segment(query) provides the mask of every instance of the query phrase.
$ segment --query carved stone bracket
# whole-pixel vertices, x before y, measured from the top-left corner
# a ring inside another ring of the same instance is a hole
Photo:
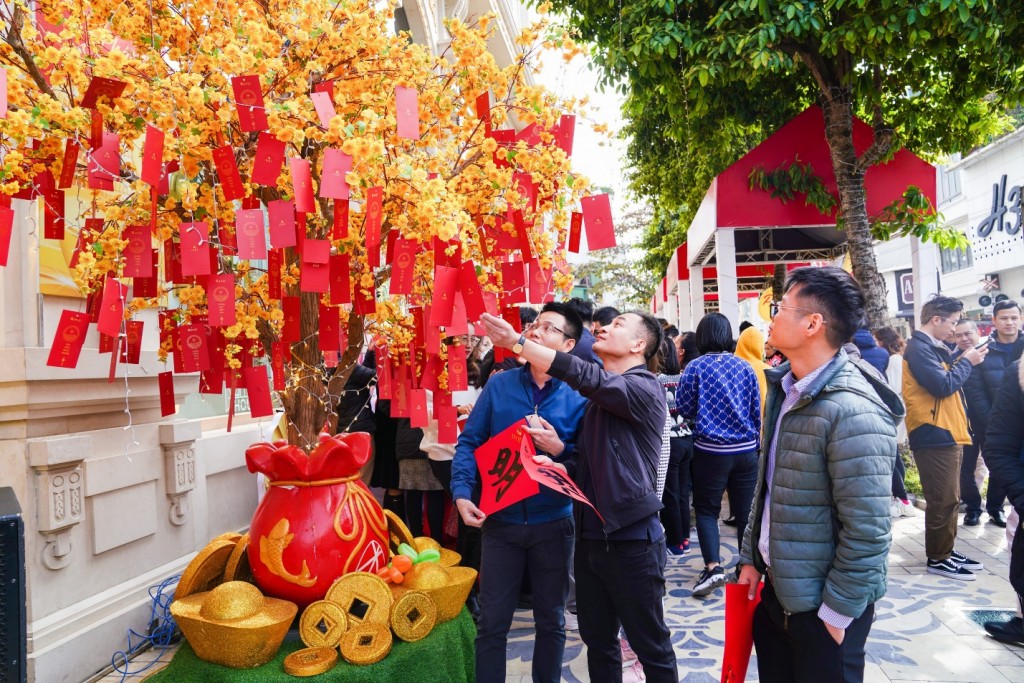
[[[174,422],[160,425],[160,440],[164,455],[166,493],[170,500],[169,515],[170,522],[178,527],[187,521],[189,493],[195,488],[196,478],[196,460],[194,444],[201,434],[199,422]]]
[[[37,531],[44,536],[45,543],[42,553],[43,565],[52,570],[58,570],[70,565],[72,549],[71,533],[73,527],[84,520],[84,470],[82,465],[87,455],[92,452],[92,439],[86,435],[32,440],[28,441],[28,460],[35,473]]]

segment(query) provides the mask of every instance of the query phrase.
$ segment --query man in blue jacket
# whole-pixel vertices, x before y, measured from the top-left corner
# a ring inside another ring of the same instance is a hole
[[[476,680],[480,683],[505,680],[507,637],[517,603],[524,569],[530,573],[536,634],[532,664],[533,681],[559,682],[565,641],[564,613],[569,584],[569,565],[574,537],[571,498],[541,485],[539,493],[487,517],[471,500],[478,478],[474,452],[483,443],[525,417],[536,427],[529,430],[538,451],[559,459],[571,457],[587,402],[567,384],[551,377],[543,367],[529,364],[493,375],[472,410],[457,445],[452,467],[451,494],[465,524],[482,528],[482,551],[480,575],[480,614],[476,644]],[[578,316],[563,303],[547,303],[535,322],[525,328],[523,336],[537,346],[569,353],[580,337],[582,324]],[[521,469],[517,476],[528,476]]]
[[[580,636],[587,646],[589,679],[594,683],[622,681],[621,656],[618,632],[621,625],[650,682],[675,683],[678,679],[675,655],[663,613],[667,551],[658,513],[663,507],[655,486],[667,413],[663,387],[646,366],[661,346],[662,328],[654,317],[641,313],[625,313],[600,330],[593,347],[603,366],[548,348],[516,333],[505,320],[485,314],[480,319],[495,345],[514,350],[536,366],[574,387],[589,400],[575,456],[558,464],[574,479],[600,516],[587,505],[579,505],[578,535],[574,561]]]

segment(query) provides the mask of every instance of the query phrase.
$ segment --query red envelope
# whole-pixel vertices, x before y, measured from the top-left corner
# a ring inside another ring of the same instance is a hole
[[[279,140],[267,131],[259,133],[255,157],[253,163],[253,168],[250,179],[252,183],[265,186],[276,187],[278,178],[283,167],[285,155],[285,143]]]
[[[103,145],[103,134],[104,130],[103,117],[102,113],[97,110],[91,111],[90,132],[90,148],[95,151]]]
[[[535,259],[529,262],[530,292],[529,303],[541,304],[549,302],[554,300],[552,274],[550,268],[545,269],[540,266],[539,261]]]
[[[41,189],[40,196],[43,200],[44,216],[44,238],[59,240],[64,240],[65,224],[65,192],[56,188],[56,184],[51,173],[47,171],[41,174]]]
[[[398,237],[395,241],[395,251],[389,291],[391,296],[400,295],[410,295],[413,290],[413,278],[416,261],[415,257],[418,241]]]
[[[344,239],[348,237],[349,210],[349,204],[348,200],[334,199],[333,221],[331,239],[336,240]]]
[[[87,157],[87,166],[88,188],[93,189],[112,191],[114,179],[120,177],[120,153],[119,149],[120,139],[116,133],[103,132],[101,146],[90,153]]]
[[[205,222],[196,222],[192,223],[182,223],[179,227],[182,275],[187,276],[207,275],[211,274],[211,258],[209,237],[210,233],[210,225]]]
[[[174,414],[176,410],[174,393],[173,374],[170,372],[162,372],[158,374],[158,380],[160,399],[161,416],[164,417]]]
[[[513,213],[513,220],[518,239],[518,246],[521,252],[523,260],[527,261],[533,258],[533,252],[531,243],[529,237],[529,228],[532,228],[532,223],[527,225],[522,211],[517,209]]]
[[[217,362],[211,364],[211,369],[200,373],[199,384],[199,393],[204,394],[213,394],[218,395],[223,393],[225,374],[225,367]]]
[[[142,338],[144,325],[143,321],[129,320],[126,323],[126,334],[124,338],[121,350],[120,362],[130,364],[138,364],[140,360]]]
[[[445,327],[445,333],[449,336],[457,336],[469,333],[466,310],[466,306],[463,300],[461,293],[456,289],[451,323]]]
[[[555,132],[555,143],[558,148],[565,152],[567,157],[571,157],[573,149],[574,134],[576,119],[575,115],[569,114],[563,114]]]
[[[341,349],[340,344],[340,328],[339,309],[335,306],[326,306],[321,303],[319,306],[319,313],[318,340],[321,351],[338,351]]]
[[[259,77],[255,74],[232,77],[232,86],[241,130],[245,132],[263,131],[268,128],[268,121],[266,116],[264,99]]]
[[[328,291],[330,286],[330,268],[328,264],[324,263],[314,263],[306,261],[302,261],[300,265],[300,292],[324,293]]]
[[[141,174],[141,179],[146,183],[154,187],[159,185],[163,171],[163,156],[165,135],[163,131],[151,125],[147,125],[145,139],[143,147],[143,156]]]
[[[474,262],[470,260],[462,263],[459,276],[459,289],[466,307],[467,317],[475,322],[487,310],[484,300],[483,291],[478,279]]]
[[[759,583],[753,600],[748,598],[749,587],[745,584],[726,584],[725,589],[725,643],[723,657],[722,683],[740,683],[745,680],[753,645],[753,624],[754,612],[760,600],[763,583]]]
[[[243,372],[250,408],[250,414],[253,418],[269,416],[274,414],[267,371],[266,366],[244,367]]]
[[[236,324],[235,293],[235,277],[229,273],[224,275],[211,275],[208,280],[207,291],[209,324],[218,327],[227,327]]]
[[[336,110],[333,103],[331,92],[314,92],[310,96],[321,125],[325,129],[329,128],[331,120],[336,114]]]
[[[236,240],[238,248],[238,258],[250,260],[262,260],[268,257],[265,231],[264,226],[263,212],[259,209],[240,209],[235,213],[236,231]]]
[[[414,388],[409,390],[410,403],[409,408],[410,427],[414,429],[428,426],[429,422],[427,407],[426,389]]]
[[[599,194],[582,198],[581,203],[587,237],[588,251],[592,252],[597,250],[616,246],[616,241],[613,224],[609,194]]]
[[[489,134],[491,131],[490,106],[490,94],[488,90],[477,96],[475,103],[476,116],[484,123],[485,134]]]
[[[468,389],[468,379],[466,347],[460,344],[448,347],[447,370],[448,368],[448,390],[453,392],[456,391],[463,391]]]
[[[314,82],[313,89],[313,93],[328,93],[333,99],[334,91],[334,78],[329,80]]]
[[[455,301],[455,295],[459,281],[459,270],[455,268],[450,268],[443,266],[435,266],[433,295],[429,321],[431,325],[443,327],[451,324]]]
[[[0,206],[0,266],[6,267],[8,263],[13,227],[14,211],[8,207]]]
[[[479,507],[485,514],[490,515],[540,492],[539,485],[526,474],[520,455],[520,443],[525,440],[522,427],[526,426],[526,419],[521,419],[493,437],[476,449],[475,455],[480,475],[481,495]]]
[[[293,157],[288,159],[292,178],[292,184],[296,211],[302,213],[315,213],[316,209],[311,178],[311,168],[309,160]]]
[[[504,292],[503,301],[505,306],[517,303],[526,303],[526,294],[525,290],[526,282],[524,264],[520,261],[514,262],[504,262],[501,264],[502,284]]]
[[[320,240],[310,239],[305,241],[303,249],[302,260],[304,262],[322,264],[327,264],[330,256],[331,244],[329,240]]]
[[[438,443],[445,444],[456,444],[458,440],[458,420],[457,407],[450,405],[438,405],[438,395],[435,393],[434,414],[438,423]]]
[[[536,212],[537,198],[537,189],[530,174],[523,172],[515,172],[512,178],[514,187],[517,193],[523,198],[524,206],[532,212]]]
[[[124,261],[123,275],[127,277],[154,278],[152,241],[151,232],[148,225],[127,225],[122,232],[122,238],[127,244],[122,254]]]
[[[283,263],[283,252],[279,249],[271,249],[268,253],[268,296],[272,299],[280,300],[282,297],[281,274]]]
[[[285,344],[281,342],[273,342],[272,346],[271,365],[273,376],[273,389],[276,391],[283,391],[286,387],[286,381],[284,363]]]
[[[395,87],[397,129],[397,137],[408,139],[419,139],[419,132],[418,94],[416,89],[400,86]]]
[[[93,77],[84,95],[80,106],[89,109],[96,109],[99,97],[106,97],[112,100],[121,96],[127,84],[124,82],[112,79],[100,77]],[[113,101],[107,104],[113,105]]]
[[[133,277],[132,284],[132,296],[138,298],[154,298],[158,296],[158,263],[159,255],[158,251],[154,249],[149,249],[152,277]]]
[[[603,518],[597,509],[587,498],[567,473],[552,465],[537,465],[533,460],[536,450],[532,438],[523,438],[520,444],[520,457],[529,478],[535,482],[543,485],[557,492],[570,497],[589,506],[603,523]]]
[[[358,315],[371,315],[376,313],[376,293],[374,287],[364,287],[361,283],[361,279],[357,274],[354,295],[353,311]]]
[[[63,309],[47,361],[47,366],[70,368],[76,367],[87,334],[90,317],[87,313],[81,313]]]
[[[378,396],[379,400],[390,400],[393,398],[392,385],[393,385],[392,378],[391,365],[388,358],[386,346],[377,347],[377,352],[375,358],[378,381],[377,388]]]
[[[273,248],[277,249],[296,246],[297,242],[296,235],[295,206],[294,201],[274,200],[268,203],[268,209],[270,228],[270,243]]]
[[[98,352],[99,354],[112,353],[114,347],[114,343],[115,337],[100,333],[99,335]]]
[[[72,186],[77,168],[77,161],[80,149],[80,145],[73,139],[69,138],[66,142],[60,177],[57,185],[58,189],[66,189]]]
[[[0,68],[0,119],[6,119],[8,112],[8,93],[7,74],[5,69]]]
[[[379,267],[380,263],[381,230],[382,216],[382,199],[383,187],[375,186],[367,189],[366,198],[365,236],[366,243],[368,264],[373,268]]]
[[[301,301],[300,297],[294,296],[287,296],[282,299],[282,308],[284,315],[283,325],[280,337],[280,341],[287,344],[293,343],[301,341]]]
[[[572,253],[579,253],[581,235],[583,220],[583,214],[578,212],[572,212],[571,217],[567,250]]]
[[[329,260],[330,268],[330,281],[329,293],[331,305],[335,305],[351,303],[350,255],[346,254],[331,255]]]
[[[178,339],[177,348],[181,353],[183,371],[187,373],[209,370],[211,365],[209,357],[205,326],[193,323],[186,325],[179,325],[177,329]]]
[[[233,148],[229,144],[213,150],[212,155],[217,171],[217,176],[226,200],[232,201],[245,197],[245,191],[236,162]]]
[[[346,174],[352,170],[352,157],[335,148],[327,148],[324,152],[323,163],[320,182],[320,197],[346,200],[350,198],[350,189],[346,179]]]
[[[172,160],[163,164],[160,180],[159,184],[154,188],[157,195],[164,195],[169,194],[169,174],[180,169],[180,163],[176,160]],[[155,214],[155,200],[154,202],[154,216]]]
[[[484,291],[483,295],[486,311],[492,315],[499,316],[498,296],[496,292]]]
[[[97,329],[102,333],[112,337],[117,337],[120,333],[124,310],[124,302],[127,295],[127,287],[116,279],[111,273],[105,279],[97,324]]]
[[[457,239],[444,242],[435,236],[433,243],[435,266],[440,265],[453,268],[459,268],[462,261],[462,249],[461,242]],[[450,256],[448,252],[450,248],[452,250]]]

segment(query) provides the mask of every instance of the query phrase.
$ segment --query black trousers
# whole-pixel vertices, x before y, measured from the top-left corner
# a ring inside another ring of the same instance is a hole
[[[679,546],[690,537],[690,470],[693,457],[693,436],[670,437],[670,454],[664,491],[662,498],[664,507],[660,513],[660,518],[665,531],[666,541],[669,546]]]
[[[786,615],[777,598],[771,582],[766,579],[759,604],[754,613],[753,636],[756,649],[759,679],[760,683],[859,683],[863,681],[865,661],[865,643],[873,621],[874,605],[868,605],[863,614],[854,620],[847,629],[842,645],[836,643],[817,614],[817,610]]]
[[[979,454],[984,458],[983,443],[979,445],[964,446],[960,481],[961,497],[967,507],[967,511],[981,512],[981,497],[974,476]],[[1006,499],[1006,492],[1005,488],[995,475],[990,472],[988,480],[988,487],[986,495],[985,509],[988,514],[993,515],[998,512],[1002,512]]]
[[[1020,511],[1018,511],[1020,520],[1011,549],[1010,565],[1009,570],[1009,578],[1011,585],[1016,592],[1022,609],[1024,609],[1024,515],[1020,515]]]
[[[641,662],[647,681],[676,683],[678,679],[675,655],[663,612],[663,598],[665,594],[664,570],[667,552],[664,540],[613,541],[577,539],[575,562],[578,617],[581,637],[587,647],[588,669],[591,683],[622,683],[621,652],[618,636],[620,625],[624,628],[629,643]]]

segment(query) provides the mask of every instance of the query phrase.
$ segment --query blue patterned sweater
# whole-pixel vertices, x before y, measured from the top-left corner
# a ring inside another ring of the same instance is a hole
[[[722,454],[744,453],[758,449],[761,425],[760,397],[756,375],[750,364],[730,353],[713,353],[700,356],[686,365],[676,391],[676,404],[680,416],[695,420],[694,445],[701,450]]]

